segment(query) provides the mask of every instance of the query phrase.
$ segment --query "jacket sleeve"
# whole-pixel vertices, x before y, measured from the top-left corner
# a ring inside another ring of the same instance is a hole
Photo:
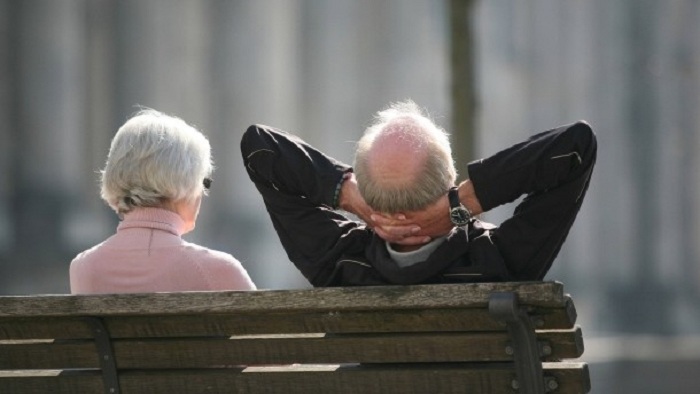
[[[596,160],[597,152],[597,140],[590,126],[584,120],[575,123],[558,127],[535,135],[527,140],[505,149],[489,157],[469,164],[468,171],[481,205],[486,210],[513,201],[521,196],[525,196],[515,209],[513,216],[505,220],[493,234],[492,240],[497,246],[515,280],[542,280],[550,268],[567,236],[582,205]]]
[[[351,167],[324,154],[294,135],[267,126],[255,125],[248,128],[241,141],[242,156],[247,173],[261,195],[279,238],[290,259],[308,280],[315,286],[331,285],[335,264],[343,253],[362,251],[363,239],[368,236],[366,228],[362,223],[350,220],[333,209],[336,190],[346,172],[352,171]]]

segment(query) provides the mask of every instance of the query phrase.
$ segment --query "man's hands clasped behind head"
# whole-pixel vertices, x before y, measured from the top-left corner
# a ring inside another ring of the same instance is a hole
[[[367,204],[360,194],[355,175],[353,174],[342,185],[339,201],[340,208],[359,217],[383,239],[389,243],[401,245],[420,245],[447,234],[452,230],[453,225],[449,217],[449,203],[446,193],[434,203],[418,211],[389,214],[375,211]],[[481,213],[482,209],[474,192],[473,185],[467,180],[459,185],[460,199],[470,210],[475,215]]]

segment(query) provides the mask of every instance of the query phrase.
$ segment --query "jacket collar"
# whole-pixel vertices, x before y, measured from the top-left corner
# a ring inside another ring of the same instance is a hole
[[[179,215],[171,211],[165,209],[148,207],[146,208],[137,208],[130,212],[124,215],[123,219],[117,227],[117,231],[132,228],[148,228],[157,229],[169,232],[180,237],[184,232],[185,224]]]
[[[396,284],[412,284],[423,283],[438,275],[452,265],[457,259],[462,258],[468,254],[469,246],[469,238],[467,232],[464,228],[454,228],[444,241],[434,250],[426,260],[403,268],[398,265],[390,256],[385,245],[385,241],[375,234],[372,238],[369,246],[366,250],[368,261],[372,262],[375,269],[390,282]]]

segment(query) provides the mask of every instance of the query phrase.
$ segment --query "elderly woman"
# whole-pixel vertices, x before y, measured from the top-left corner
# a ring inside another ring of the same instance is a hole
[[[208,193],[213,169],[209,142],[203,134],[180,119],[149,109],[140,112],[126,122],[117,132],[112,142],[101,180],[101,197],[122,219],[115,234],[103,242],[79,254],[70,264],[70,286],[73,294],[225,290],[255,290],[255,286],[241,263],[228,253],[212,250],[183,240],[180,236],[194,229],[203,196]]]

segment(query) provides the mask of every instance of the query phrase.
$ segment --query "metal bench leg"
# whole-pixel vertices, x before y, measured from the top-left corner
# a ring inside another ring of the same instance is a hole
[[[528,315],[518,304],[517,293],[506,292],[504,293],[493,293],[489,300],[489,312],[496,319],[506,324],[509,334],[513,342],[513,353],[516,370],[517,381],[513,382],[513,388],[523,394],[542,394],[546,392],[542,366],[539,354],[539,349],[533,323]]]
[[[109,333],[100,318],[92,317],[87,317],[86,320],[89,324],[94,335],[96,345],[99,357],[100,364],[103,376],[103,380],[106,394],[120,394],[120,389],[116,363]]]

